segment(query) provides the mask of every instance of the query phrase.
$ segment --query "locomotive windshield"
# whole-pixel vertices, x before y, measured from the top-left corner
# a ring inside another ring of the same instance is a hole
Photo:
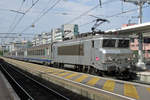
[[[129,40],[119,40],[118,45],[119,48],[128,48],[129,46]]]
[[[112,39],[104,39],[103,42],[103,47],[115,47],[115,44],[116,40]]]
[[[103,47],[114,47],[115,48],[116,41],[118,41],[117,44],[118,44],[117,48],[128,48],[129,46],[129,40],[125,40],[121,39],[123,40],[119,39],[120,40],[116,39],[118,40],[112,39],[104,39],[103,42]]]

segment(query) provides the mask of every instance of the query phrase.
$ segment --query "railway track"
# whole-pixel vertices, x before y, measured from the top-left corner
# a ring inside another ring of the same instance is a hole
[[[109,75],[111,74],[107,75],[108,74],[99,75],[102,77],[114,79],[121,80],[129,82],[133,82],[147,85],[150,85],[150,83],[137,80],[136,81],[137,77],[135,73],[133,73],[133,75],[135,79],[123,79],[119,77],[121,76],[113,76],[114,74]],[[85,72],[77,71],[67,68],[59,68],[56,66],[52,66],[55,68],[67,70],[76,72],[87,73]],[[51,67],[49,65],[45,65],[40,63],[32,62],[27,62],[30,63],[46,66],[44,67]],[[88,73],[92,75],[98,76],[100,76],[92,73]],[[24,60],[19,60],[19,61],[23,61]],[[150,72],[150,68],[149,71],[147,72]],[[18,60],[17,58],[16,60]],[[24,62],[25,62],[26,61],[24,61]]]
[[[149,82],[145,82],[137,80],[136,81],[137,78],[135,73],[132,74],[134,75],[135,79],[123,79],[119,77],[115,76],[112,76],[115,74],[109,75],[105,75],[107,74],[100,75],[101,77],[110,78],[114,79],[121,80],[129,82],[133,82],[147,85],[150,85],[150,83]],[[52,66],[55,68],[67,70],[76,72],[80,72],[78,71],[77,71],[67,68],[59,68],[56,66]],[[44,67],[51,67],[48,65],[44,65],[40,63],[32,62],[27,62],[30,63],[46,66]],[[99,75],[94,74],[90,73],[88,73],[92,75],[99,76]],[[86,73],[87,72],[83,72],[79,71],[82,73]],[[22,61],[24,60],[20,60],[18,61]],[[149,71],[147,72],[150,72],[150,68]],[[16,60],[18,60],[17,58]]]
[[[4,58],[4,60],[16,68],[17,68],[21,70],[30,74],[38,77],[49,82],[53,82],[52,83],[60,85],[60,86],[75,92],[76,93],[81,93],[80,95],[86,94],[83,96],[89,97],[89,95],[87,94],[93,95],[95,95],[90,97],[95,97],[96,92],[91,92],[91,89],[95,89],[101,92],[105,92],[104,94],[112,95],[115,97],[117,96],[117,98],[130,99],[130,100],[133,98],[141,100],[148,100],[149,96],[149,91],[150,87],[149,86],[144,84],[140,84],[137,82],[135,82],[119,80],[113,79],[115,78],[100,77],[93,75],[86,74],[70,71],[65,70],[61,69],[53,68],[47,68],[42,65],[33,64],[15,60]],[[84,91],[81,89],[85,87],[85,93],[79,91]],[[73,99],[76,100],[83,100],[78,98],[77,99]],[[77,87],[73,85],[76,84],[77,86]],[[88,86],[90,89],[87,89]],[[61,92],[59,93],[64,93],[62,92]],[[68,94],[66,93],[65,93],[63,94]],[[71,97],[71,100],[74,100],[72,99]],[[92,98],[91,98],[89,99],[94,99]],[[76,91],[73,90],[78,90]],[[83,99],[86,100],[88,99]],[[69,97],[68,95],[67,97]],[[97,100],[99,100],[98,98]],[[115,100],[117,99],[113,99]],[[93,93],[95,94],[92,94]],[[101,96],[100,97],[101,99]]]
[[[14,89],[20,98],[22,100],[51,100],[49,99],[54,100],[70,100],[70,99],[66,97],[54,90],[49,88],[46,86],[42,84],[30,77],[18,70],[12,67],[8,64],[6,63],[2,60],[1,59],[0,68],[1,70],[4,74],[8,80],[11,84]]]

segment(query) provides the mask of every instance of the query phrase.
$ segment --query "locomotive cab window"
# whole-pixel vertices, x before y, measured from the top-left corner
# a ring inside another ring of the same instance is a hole
[[[128,48],[129,46],[129,40],[119,40],[118,45],[119,48]]]
[[[115,47],[116,40],[114,39],[104,39],[103,42],[103,47]]]

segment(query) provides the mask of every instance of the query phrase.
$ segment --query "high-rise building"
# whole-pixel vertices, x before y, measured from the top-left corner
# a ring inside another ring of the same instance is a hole
[[[78,29],[78,25],[72,24],[66,24],[61,26],[63,27],[61,28],[55,28],[50,31],[52,32],[46,32],[45,34],[45,32],[35,36],[33,40],[32,41],[32,45],[34,46],[38,46],[44,44],[46,44],[54,42],[58,42],[63,41],[64,38],[69,38],[79,34]]]
[[[56,42],[61,41],[63,40],[63,36],[61,28],[55,28],[57,29],[53,29],[51,30],[52,38],[52,42]]]
[[[43,32],[43,33],[37,35],[33,38],[32,43],[33,46],[38,46],[43,44],[47,44],[52,42],[52,35],[49,31],[48,33]]]
[[[62,25],[62,33],[64,38],[69,38],[75,36],[79,34],[79,30],[78,25],[74,24],[66,24]]]

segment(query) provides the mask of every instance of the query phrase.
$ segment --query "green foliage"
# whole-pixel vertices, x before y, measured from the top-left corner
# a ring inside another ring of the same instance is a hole
[[[133,51],[133,58],[134,62],[137,62],[138,60],[138,51],[136,50],[137,51]]]
[[[0,50],[0,56],[4,55],[3,54],[2,50],[1,52]]]
[[[3,56],[3,52],[5,53],[9,52],[7,50],[3,51],[1,50],[0,52],[0,56]]]
[[[136,50],[137,51],[133,51],[133,54],[136,56],[138,56],[138,51]]]

